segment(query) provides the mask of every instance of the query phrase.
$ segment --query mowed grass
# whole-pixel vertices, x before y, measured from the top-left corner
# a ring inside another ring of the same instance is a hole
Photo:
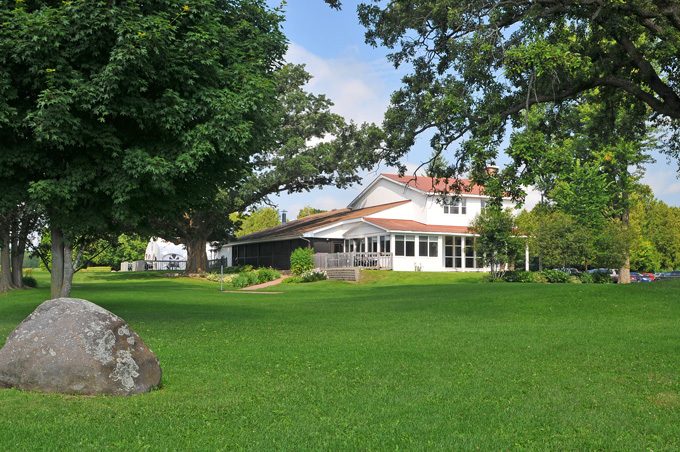
[[[168,279],[159,274],[92,273],[78,273],[72,296],[90,300],[123,317],[159,357],[163,370],[162,388],[146,395],[123,398],[71,396],[0,390],[0,450],[112,450],[261,451],[528,450],[677,451],[680,447],[680,280],[630,286],[596,285],[482,284],[477,274],[366,272],[360,284],[327,281],[305,285],[281,285],[266,289],[285,292],[277,295],[219,293],[219,284],[189,279]],[[0,295],[0,342],[41,302],[49,298],[46,274],[37,274],[43,288]]]

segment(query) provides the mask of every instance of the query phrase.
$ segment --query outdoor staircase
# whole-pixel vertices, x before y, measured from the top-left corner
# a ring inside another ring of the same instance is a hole
[[[347,281],[358,281],[360,269],[358,268],[327,268],[325,270],[328,279],[334,280]]]

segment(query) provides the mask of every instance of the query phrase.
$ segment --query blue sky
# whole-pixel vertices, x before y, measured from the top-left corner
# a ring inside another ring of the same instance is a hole
[[[364,43],[364,29],[358,22],[355,0],[343,0],[343,7],[341,11],[332,10],[323,0],[290,0],[285,6],[286,18],[283,29],[290,41],[287,60],[297,64],[306,64],[307,71],[314,77],[306,89],[311,92],[327,95],[335,104],[332,110],[348,119],[352,119],[356,122],[372,122],[380,124],[391,93],[399,87],[403,71],[396,71],[386,58],[387,49],[372,47]],[[306,205],[326,210],[344,207],[360,193],[363,187],[358,186],[345,190],[340,190],[328,187],[301,194],[272,196],[271,200],[279,210],[288,210],[288,218],[295,218],[299,210]],[[680,206],[680,181],[676,177],[677,163],[668,164],[666,156],[656,155],[657,164],[649,165],[643,182],[651,186],[657,198],[671,205]],[[407,167],[414,169],[431,154],[426,140],[420,140],[406,158]],[[365,184],[369,183],[381,172],[397,172],[392,168],[380,167],[371,172],[364,174]],[[272,0],[273,5],[279,3]]]

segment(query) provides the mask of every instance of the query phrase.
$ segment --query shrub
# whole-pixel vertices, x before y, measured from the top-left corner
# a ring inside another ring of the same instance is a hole
[[[326,280],[327,276],[326,272],[320,269],[314,269],[309,271],[305,272],[300,275],[301,282],[305,283]]]
[[[591,274],[593,278],[593,282],[597,284],[608,284],[613,282],[613,281],[611,277],[608,273],[600,272],[595,272]]]
[[[485,273],[482,277],[482,282],[487,283],[493,283],[504,282],[506,281],[502,278],[497,278],[491,273]]]
[[[258,279],[258,283],[260,284],[275,280],[281,276],[281,272],[278,271],[271,268],[261,268],[257,270]]]
[[[237,266],[233,266],[224,268],[224,273],[227,274],[237,274],[246,272],[250,272],[254,269],[252,265],[235,265]]]
[[[314,250],[311,248],[297,248],[291,255],[290,260],[291,266],[291,270],[293,274],[298,276],[307,271],[314,270]]]
[[[37,280],[34,277],[30,276],[23,276],[22,278],[22,282],[24,286],[32,288],[37,288],[38,286]]]
[[[533,277],[534,279],[534,283],[540,283],[544,284],[549,282],[545,275],[541,272],[537,272],[539,273],[535,273]]]
[[[204,276],[207,281],[216,282],[220,282],[220,276],[221,276],[219,272],[214,272],[208,274]],[[223,282],[226,283],[231,283],[234,278],[238,276],[237,275],[232,273],[228,274],[226,272],[223,277]]]
[[[258,276],[256,272],[242,272],[232,280],[232,285],[237,288],[242,288],[258,284]]]
[[[288,284],[307,283],[319,281],[328,279],[326,272],[320,269],[313,269],[303,273],[300,275],[287,278],[281,282]]]
[[[544,270],[540,273],[546,278],[547,282],[552,283],[567,283],[571,282],[571,278],[568,273],[557,270]]]
[[[534,273],[527,271],[506,271],[503,277],[503,280],[509,282],[523,282],[525,283],[534,282]]]
[[[591,284],[595,282],[594,279],[593,274],[585,272],[578,275],[579,279],[583,283]]]

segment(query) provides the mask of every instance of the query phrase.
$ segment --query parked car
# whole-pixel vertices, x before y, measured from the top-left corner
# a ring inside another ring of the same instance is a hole
[[[636,272],[631,272],[630,274],[630,278],[631,282],[650,282],[653,280],[648,277]]]
[[[553,270],[560,271],[561,271],[571,275],[577,275],[581,273],[578,269],[574,268],[568,268],[565,267],[561,268],[557,268]]]
[[[657,278],[656,277],[654,274],[650,273],[641,273],[642,276],[645,276],[649,278],[653,281]]]
[[[670,271],[672,272],[668,272],[661,274],[663,275],[658,278],[660,279],[669,279],[680,278],[680,271]]]

